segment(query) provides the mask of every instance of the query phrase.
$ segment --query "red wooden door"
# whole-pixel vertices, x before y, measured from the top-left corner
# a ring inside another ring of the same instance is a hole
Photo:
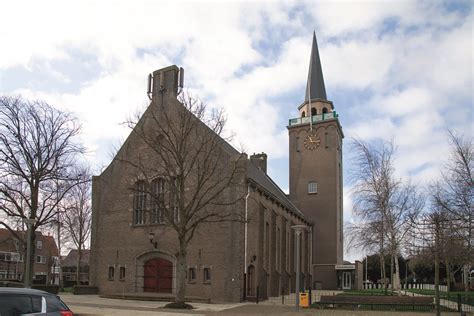
[[[144,269],[144,291],[147,292],[168,293],[172,293],[173,266],[171,262],[165,259],[161,258],[152,258],[145,262]]]

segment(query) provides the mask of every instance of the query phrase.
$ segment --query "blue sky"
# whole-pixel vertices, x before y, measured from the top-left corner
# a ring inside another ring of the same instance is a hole
[[[286,126],[289,118],[297,117],[297,108],[303,101],[309,61],[312,32],[316,31],[328,98],[333,101],[340,118],[346,138],[344,148],[344,211],[346,220],[351,221],[350,184],[347,177],[351,164],[348,144],[353,136],[370,141],[394,139],[398,146],[396,166],[398,175],[423,185],[436,178],[448,155],[446,127],[473,137],[473,17],[471,1],[327,1],[264,2],[126,1],[5,1],[0,4],[2,15],[0,22],[0,93],[43,99],[54,105],[74,112],[83,124],[82,138],[89,151],[87,158],[97,171],[110,162],[110,153],[130,132],[120,124],[130,115],[147,105],[146,79],[149,72],[174,64],[185,68],[185,87],[213,107],[224,107],[228,117],[228,133],[234,133],[234,145],[251,153],[265,151],[269,156],[269,173],[285,191],[288,187],[288,139]]]

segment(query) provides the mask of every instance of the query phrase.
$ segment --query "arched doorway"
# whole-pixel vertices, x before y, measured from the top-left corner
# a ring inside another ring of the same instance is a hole
[[[247,297],[254,297],[255,295],[255,267],[252,265],[251,264],[248,268],[247,279]]]
[[[171,262],[163,258],[151,258],[145,262],[144,267],[144,281],[143,292],[172,293],[173,275],[173,266]]]

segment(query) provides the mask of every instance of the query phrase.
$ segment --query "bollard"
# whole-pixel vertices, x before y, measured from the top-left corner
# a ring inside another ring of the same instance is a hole
[[[259,302],[259,286],[257,286],[256,291],[256,304],[260,303]]]
[[[282,305],[284,305],[284,290],[282,286],[281,291]]]
[[[311,306],[312,302],[312,290],[310,286],[309,288],[309,306]]]

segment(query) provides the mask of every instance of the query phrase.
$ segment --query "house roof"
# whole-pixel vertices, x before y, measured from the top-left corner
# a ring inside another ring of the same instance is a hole
[[[272,179],[264,172],[257,167],[253,163],[249,162],[247,172],[247,178],[266,191],[267,194],[271,195],[274,199],[278,201],[288,209],[298,215],[304,218],[304,214],[292,203],[288,197]]]
[[[77,265],[78,251],[77,249],[72,249],[68,254],[68,255],[63,258],[61,258],[61,266],[64,267],[76,267]],[[82,254],[81,263],[80,261],[81,266],[85,266],[89,265],[90,251],[91,250],[86,249],[82,250]]]
[[[7,251],[16,251],[14,244],[15,237],[9,230],[4,228],[0,228],[0,250]],[[36,240],[42,240],[44,249],[49,249],[51,256],[58,256],[59,252],[55,241],[53,236],[43,235],[41,231],[36,231]],[[16,231],[16,232],[22,239],[26,233],[25,231]]]

